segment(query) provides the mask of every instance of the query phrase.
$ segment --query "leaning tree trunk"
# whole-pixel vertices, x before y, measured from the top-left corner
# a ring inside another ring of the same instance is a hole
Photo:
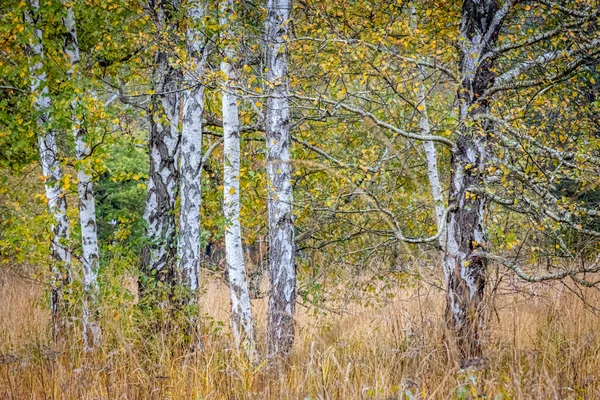
[[[233,38],[233,25],[234,4],[233,0],[225,0],[220,3],[221,14],[220,23],[222,28],[221,39],[225,45],[224,58],[221,64],[221,70],[226,77],[227,81],[222,92],[222,111],[224,146],[224,214],[227,224],[225,231],[225,247],[230,287],[232,332],[238,349],[242,346],[250,360],[256,359],[252,312],[245,268],[241,236],[240,211],[240,127],[238,109],[238,98],[235,93],[236,79],[236,73],[232,65],[235,54],[233,47],[230,43]]]
[[[447,316],[449,325],[456,335],[458,348],[463,365],[482,356],[481,340],[482,310],[484,303],[484,293],[486,278],[486,262],[480,251],[487,246],[484,228],[484,214],[486,203],[484,198],[469,192],[469,188],[482,185],[487,152],[487,131],[476,129],[469,121],[475,115],[486,111],[489,106],[486,101],[478,99],[493,82],[492,59],[480,60],[481,55],[488,52],[497,41],[500,24],[495,17],[498,10],[497,0],[466,0],[463,4],[460,42],[461,50],[460,71],[462,80],[459,95],[460,132],[452,159],[452,171],[450,191],[450,200],[457,206],[448,216],[448,220],[443,268],[445,273],[447,288]]]
[[[428,175],[432,197],[433,197],[436,220],[436,224],[438,231],[445,229],[443,218],[445,207],[443,193],[438,171],[437,154],[435,145],[433,141],[424,141],[422,145],[425,153],[427,164]],[[420,133],[425,136],[431,135],[430,126],[427,109],[423,80],[424,76],[422,71],[418,74],[421,80],[417,90],[417,99],[421,113],[420,118]],[[443,235],[440,235],[439,243],[442,250],[446,244],[443,239]]]
[[[64,291],[68,290],[71,278],[70,269],[71,265],[69,245],[69,225],[67,215],[67,204],[65,194],[60,186],[63,175],[58,155],[58,149],[55,132],[49,126],[51,102],[47,85],[46,73],[44,69],[44,51],[42,39],[42,32],[37,23],[39,8],[39,0],[30,0],[30,9],[25,14],[25,21],[32,26],[34,35],[28,47],[28,53],[30,60],[29,70],[31,82],[30,84],[34,108],[37,115],[38,141],[42,171],[45,178],[45,193],[49,211],[52,221],[51,229],[52,233],[51,250],[53,259],[50,302],[52,317],[53,337],[57,341],[66,322],[67,300],[64,299]]]
[[[159,304],[166,302],[175,281],[176,243],[175,207],[178,184],[177,160],[179,147],[178,116],[178,82],[181,74],[178,69],[173,68],[169,60],[170,55],[166,49],[167,43],[159,42],[155,55],[154,66],[152,74],[153,92],[148,112],[150,127],[149,150],[150,165],[147,197],[144,218],[147,225],[147,237],[148,243],[143,263],[142,294],[155,287],[154,283],[162,283],[164,288],[160,297]],[[150,0],[149,5],[153,12],[155,26],[158,32],[175,33],[177,28],[171,19],[175,17],[163,2]]]
[[[80,108],[80,104],[77,98],[72,103],[72,118],[75,147],[75,155],[78,162],[77,168],[79,207],[79,216],[82,244],[83,296],[82,306],[83,318],[83,335],[85,352],[93,349],[100,343],[101,331],[98,321],[98,296],[99,290],[97,278],[99,259],[95,205],[91,176],[86,170],[89,166],[87,159],[90,150],[87,144],[86,131],[82,126],[84,122],[77,117]],[[63,20],[65,30],[64,47],[64,52],[68,56],[70,65],[68,72],[69,79],[76,79],[80,76],[76,71],[77,65],[80,61],[77,33],[73,8],[68,3],[64,2],[67,9],[67,14]]]
[[[426,158],[429,182],[434,205],[436,220],[436,224],[438,232],[444,228],[443,216],[445,208],[445,203],[442,188],[440,181],[438,170],[437,153],[434,141],[424,141],[422,144]],[[424,67],[417,66],[418,70],[417,99],[417,108],[420,112],[419,120],[420,132],[423,136],[431,136],[430,122],[428,114],[425,87],[424,83],[426,76]],[[416,32],[417,23],[415,5],[413,0],[410,7],[411,13],[411,29]],[[443,251],[444,245],[443,235],[440,235],[439,244]]]
[[[291,352],[294,339],[295,323],[296,280],[294,258],[294,231],[292,207],[293,193],[291,182],[290,145],[290,114],[289,110],[286,43],[288,39],[291,7],[291,0],[268,0],[265,29],[267,81],[268,93],[266,116],[268,203],[269,246],[270,292],[268,316],[267,349],[269,356],[286,356]]]

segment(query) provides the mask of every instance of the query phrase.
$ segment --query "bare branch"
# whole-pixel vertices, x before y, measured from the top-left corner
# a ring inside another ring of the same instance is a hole
[[[515,272],[518,277],[530,283],[538,283],[546,281],[561,280],[568,277],[572,278],[577,283],[590,287],[595,287],[598,282],[590,282],[579,277],[579,275],[590,273],[595,273],[600,272],[600,267],[597,262],[591,267],[583,267],[575,269],[566,269],[544,275],[532,275],[524,271],[522,267],[515,261],[514,261],[482,251],[476,251],[473,255],[497,262],[503,265],[512,271]]]
[[[551,51],[539,56],[533,60],[529,60],[521,63],[496,78],[496,84],[491,88],[491,92],[496,86],[500,86],[516,78],[520,75],[529,70],[546,64],[553,61],[566,58],[570,58],[579,55],[588,50],[597,50],[600,46],[600,39],[596,39],[591,41],[591,42],[576,49],[568,50],[561,50]]]
[[[537,0],[538,2],[547,6],[558,10],[565,14],[576,17],[583,18],[584,18],[590,15],[589,13],[579,11],[565,7],[560,4],[553,1],[547,0]]]
[[[600,11],[591,14],[584,19],[580,19],[539,34],[529,38],[521,42],[509,43],[495,48],[482,57],[482,60],[492,56],[496,57],[506,52],[535,44],[544,40],[552,38],[568,30],[579,26],[599,15]]]
[[[431,135],[420,135],[405,131],[377,118],[374,114],[360,108],[348,105],[342,102],[338,102],[323,98],[316,98],[292,94],[292,96],[298,99],[314,102],[319,102],[339,106],[339,107],[357,114],[365,118],[371,119],[376,125],[380,126],[409,139],[412,139],[422,141],[432,141],[444,144],[452,149],[454,149],[456,145],[452,140],[444,137]]]

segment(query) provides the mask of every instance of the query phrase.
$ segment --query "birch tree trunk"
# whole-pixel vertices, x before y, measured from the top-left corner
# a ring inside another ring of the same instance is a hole
[[[150,163],[147,200],[144,216],[147,226],[147,238],[149,242],[144,262],[144,273],[156,281],[166,283],[166,287],[171,287],[175,281],[176,241],[175,207],[178,183],[177,161],[179,148],[178,115],[177,111],[179,102],[178,87],[180,72],[172,67],[169,61],[169,54],[165,48],[167,44],[159,43],[156,51],[152,76],[154,93],[151,97],[149,116],[150,129],[149,148]],[[176,32],[176,27],[172,20],[174,16],[160,0],[149,0],[149,7],[153,12],[154,22],[157,32]]]
[[[52,268],[50,301],[52,317],[53,337],[57,341],[66,322],[64,315],[68,306],[64,298],[64,291],[68,290],[71,279],[71,265],[69,245],[69,225],[67,215],[67,204],[65,195],[61,187],[61,182],[63,175],[59,160],[56,134],[49,126],[51,101],[48,90],[44,65],[43,33],[37,24],[39,9],[39,0],[31,0],[29,4],[31,10],[25,11],[25,20],[33,29],[34,36],[30,42],[27,50],[30,61],[29,71],[31,80],[30,84],[38,131],[38,142],[42,172],[45,178],[45,194],[52,222],[51,229],[52,233],[51,252],[54,260]]]
[[[269,0],[267,4],[267,12],[265,28],[267,81],[268,95],[266,114],[268,201],[270,292],[268,318],[267,347],[268,356],[286,356],[291,352],[294,340],[295,322],[296,280],[294,258],[294,231],[292,207],[293,193],[291,182],[290,145],[290,114],[289,110],[286,42],[288,38],[291,7],[291,0]]]
[[[434,142],[430,141],[424,141],[422,145],[426,157],[428,174],[429,181],[435,209],[436,223],[438,231],[444,229],[444,223],[443,218],[445,207],[445,203],[442,188],[439,177],[437,161],[437,154]],[[424,90],[424,85],[421,83],[418,88],[417,95],[417,99],[421,113],[420,118],[420,129],[421,135],[431,135],[430,127]],[[443,233],[439,241],[441,250],[444,247]],[[421,79],[424,79],[423,73],[420,74]]]
[[[78,182],[79,217],[82,241],[83,299],[82,304],[84,349],[87,351],[92,350],[100,343],[101,331],[98,321],[98,296],[99,290],[97,276],[98,270],[99,256],[93,187],[91,177],[87,171],[88,163],[86,159],[89,155],[89,148],[87,144],[86,131],[82,126],[84,122],[77,117],[80,106],[77,98],[72,103],[72,118],[75,147],[75,153],[78,164],[77,170]],[[76,69],[80,61],[77,33],[73,8],[66,2],[62,2],[68,10],[63,23],[65,29],[64,50],[69,59],[70,64],[68,74],[69,79],[76,79],[80,76]]]
[[[197,28],[206,14],[207,5],[203,1],[190,3],[188,11],[188,28],[186,34],[186,43],[190,64],[184,73],[184,90],[182,91],[183,101],[181,128],[181,151],[179,167],[180,202],[179,232],[177,245],[178,283],[182,284],[188,293],[189,297],[183,300],[189,304],[199,303],[200,274],[201,231],[200,227],[202,199],[201,172],[202,162],[202,122],[204,106],[204,77],[208,53],[208,46],[205,34]],[[198,314],[189,315],[190,321],[188,328],[194,345],[199,350],[202,346]]]
[[[200,214],[202,200],[200,171],[202,158],[202,117],[204,106],[204,84],[203,79],[206,66],[206,41],[203,34],[194,27],[206,14],[206,4],[193,3],[188,12],[189,23],[191,27],[187,31],[187,44],[188,52],[192,64],[185,74],[185,89],[182,93],[183,97],[183,113],[181,139],[181,156],[179,168],[181,213],[179,221],[180,227],[178,245],[178,259],[180,278],[181,283],[193,293],[198,290],[200,282],[200,249],[201,245]]]
[[[225,45],[224,58],[221,64],[221,70],[226,77],[227,81],[222,92],[222,111],[224,146],[224,215],[227,222],[225,233],[225,243],[226,259],[230,287],[232,331],[237,348],[243,347],[250,360],[256,360],[253,321],[242,246],[240,216],[240,128],[238,108],[238,99],[235,93],[236,80],[236,73],[233,68],[232,63],[236,53],[230,43],[234,38],[232,29],[234,10],[234,0],[222,0],[220,6],[221,15],[220,24],[222,28],[221,39]]]
[[[484,299],[486,264],[485,258],[478,255],[478,251],[486,248],[484,225],[485,198],[469,193],[468,187],[482,184],[487,152],[487,134],[471,126],[467,121],[479,113],[485,112],[489,108],[487,101],[478,100],[485,90],[492,85],[495,77],[492,67],[492,58],[481,60],[481,55],[491,49],[497,41],[500,25],[496,16],[498,9],[497,0],[466,0],[463,4],[460,41],[461,49],[460,71],[462,80],[459,95],[460,134],[457,140],[457,148],[453,154],[450,199],[456,206],[455,210],[449,213],[443,266],[447,287],[447,315],[449,326],[457,334],[457,344],[463,366],[482,356],[481,339],[482,311]]]
[[[437,152],[433,141],[423,141],[422,145],[426,157],[429,181],[431,192],[434,202],[436,221],[438,231],[444,228],[443,216],[445,207],[445,202],[439,177],[437,161]],[[427,107],[425,87],[424,83],[426,75],[422,66],[418,66],[418,77],[420,81],[417,87],[417,103],[420,114],[419,122],[421,135],[427,136],[431,135],[430,125]],[[414,2],[411,2],[411,27],[413,31],[417,28],[416,12]],[[440,248],[443,249],[445,244],[442,233],[439,240]]]

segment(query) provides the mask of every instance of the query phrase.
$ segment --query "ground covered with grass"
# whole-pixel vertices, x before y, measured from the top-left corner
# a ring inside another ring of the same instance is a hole
[[[228,328],[228,288],[217,279],[208,283],[203,298],[204,348],[202,352],[190,353],[177,334],[157,333],[151,335],[139,327],[134,302],[121,309],[105,310],[103,317],[104,334],[102,347],[91,353],[85,353],[77,331],[63,343],[53,345],[49,331],[49,314],[44,302],[44,288],[37,281],[9,272],[0,281],[0,397],[6,399],[419,399],[489,399],[600,399],[600,318],[596,316],[594,306],[600,299],[596,292],[581,292],[564,285],[529,287],[501,286],[490,299],[495,309],[489,316],[485,343],[486,359],[476,368],[460,369],[453,348],[448,343],[443,321],[443,291],[421,282],[398,288],[398,296],[368,306],[348,303],[329,311],[300,307],[294,353],[284,369],[273,369],[265,362],[250,364],[234,351]],[[260,343],[264,342],[266,298],[253,303]]]

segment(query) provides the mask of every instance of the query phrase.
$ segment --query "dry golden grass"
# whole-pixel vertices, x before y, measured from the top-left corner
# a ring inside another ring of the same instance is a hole
[[[495,297],[496,312],[491,316],[486,341],[487,369],[464,371],[457,367],[453,351],[445,344],[442,319],[443,293],[417,285],[379,308],[366,308],[347,303],[344,314],[313,315],[300,307],[296,347],[287,369],[281,374],[262,365],[249,365],[231,349],[231,341],[227,332],[228,304],[227,288],[216,281],[210,283],[204,296],[206,312],[211,318],[204,320],[207,333],[204,352],[184,356],[176,338],[158,335],[153,338],[135,330],[130,312],[111,312],[103,322],[105,329],[103,347],[91,355],[83,353],[80,338],[75,334],[73,340],[58,347],[51,344],[48,332],[48,312],[43,306],[43,291],[39,284],[13,276],[6,276],[0,280],[0,398],[13,399],[362,399],[448,398],[584,399],[600,398],[600,321],[578,297],[561,285],[550,286],[500,296]],[[264,332],[265,299],[254,304],[259,334]],[[584,293],[588,302],[600,301],[600,294]],[[221,329],[216,321],[224,321],[225,328]]]

